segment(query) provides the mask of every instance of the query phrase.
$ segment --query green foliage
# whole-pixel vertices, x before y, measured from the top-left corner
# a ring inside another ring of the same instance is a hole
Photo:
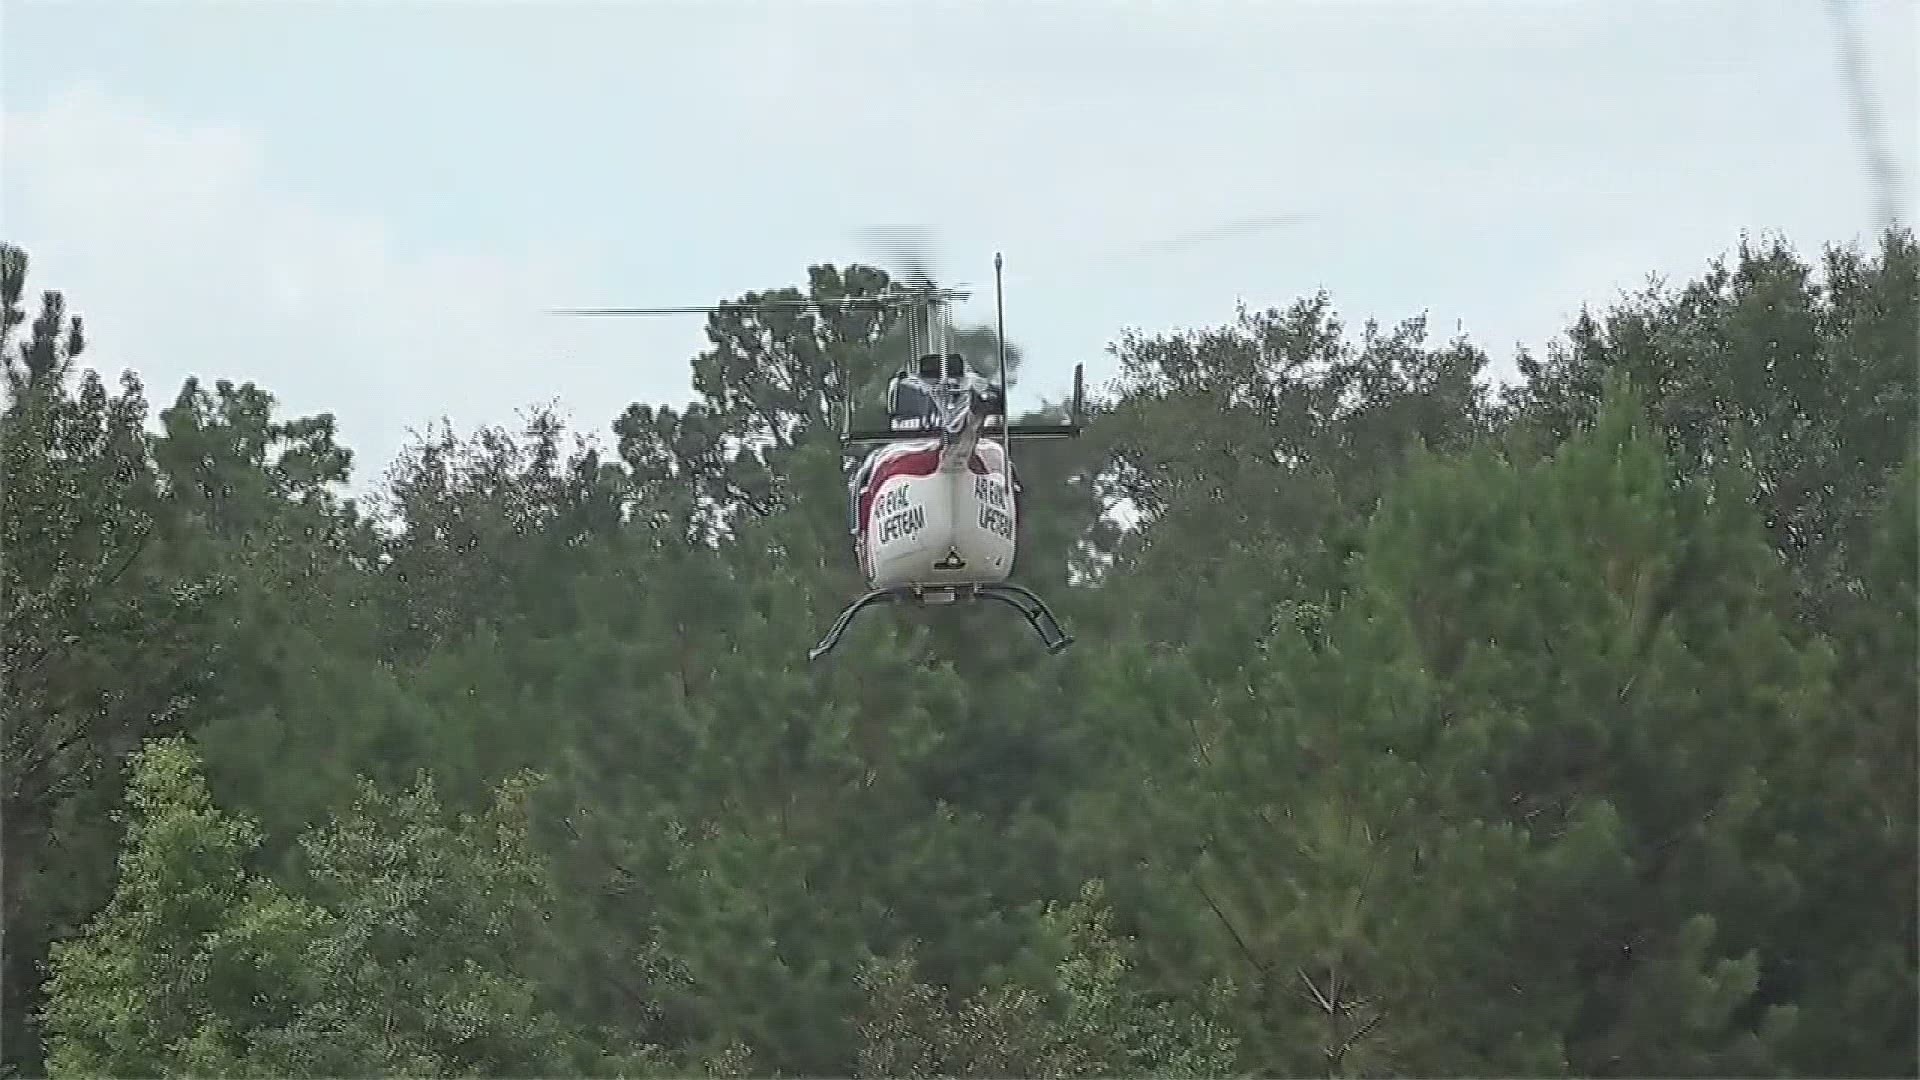
[[[311,882],[297,894],[251,872],[248,865],[261,839],[257,826],[214,807],[196,758],[183,740],[154,742],[135,759],[119,885],[106,907],[78,938],[55,946],[46,1013],[49,1075],[415,1075],[528,1074],[567,1068],[565,1031],[539,1007],[537,988],[514,973],[515,957],[537,923],[544,877],[526,842],[524,779],[506,785],[490,813],[446,824],[429,783],[392,797],[370,788],[332,825],[302,840]]]
[[[1920,363],[1920,252],[1910,231],[1885,234],[1877,259],[1849,249],[1828,249],[1817,272],[1779,240],[1765,245],[1742,242],[1735,265],[1717,259],[1702,277],[1678,289],[1652,289],[1600,317],[1583,313],[1563,346],[1545,360],[1522,359],[1528,382],[1515,399],[1534,436],[1557,439],[1593,413],[1608,377],[1625,377],[1645,395],[1666,439],[1669,454],[1683,475],[1703,476],[1730,462],[1748,483],[1770,537],[1792,566],[1808,607],[1822,611],[1854,571],[1862,529],[1914,444],[1915,372]]]
[[[844,457],[831,435],[844,389],[869,404],[901,359],[903,327],[889,315],[829,308],[713,315],[687,407],[631,406],[614,419],[606,452],[536,409],[517,427],[417,440],[365,506],[340,496],[351,458],[328,416],[286,417],[257,385],[189,380],[151,431],[141,386],[73,368],[85,337],[56,292],[24,332],[25,255],[0,248],[7,397],[0,419],[0,645],[4,651],[5,1067],[55,1075],[1913,1075],[1920,993],[1915,893],[1920,450],[1912,426],[1918,259],[1910,235],[1890,234],[1875,255],[1831,250],[1813,267],[1777,244],[1583,319],[1503,397],[1482,385],[1486,356],[1467,341],[1429,342],[1422,319],[1350,336],[1324,295],[1199,332],[1119,343],[1120,376],[1080,441],[1022,448],[1021,578],[1054,600],[1081,643],[1047,659],[1005,611],[894,611],[864,619],[829,663],[809,667],[804,650],[860,583],[847,551]],[[887,288],[878,270],[821,266],[779,296],[825,300]],[[960,344],[978,363],[994,343],[975,329]]]
[[[1039,986],[1006,981],[982,989],[964,1001],[951,1003],[941,989],[915,981],[912,954],[869,962],[858,975],[865,996],[859,1076],[876,1077],[995,1076],[1225,1076],[1234,1073],[1236,1042],[1221,1026],[1193,1003],[1155,1000],[1136,983],[1128,944],[1114,938],[1099,884],[1090,882],[1071,905],[1049,904],[1041,916],[1041,944],[1052,962],[1051,977]]]
[[[181,730],[209,681],[215,607],[224,583],[217,576],[171,565],[171,526],[178,512],[156,478],[145,444],[146,405],[139,382],[129,375],[111,395],[97,373],[73,369],[85,343],[81,323],[57,292],[46,292],[25,341],[14,342],[12,332],[28,318],[21,304],[28,258],[16,248],[0,244],[0,365],[6,385],[0,416],[0,677],[0,921],[7,929],[3,1016],[7,1063],[31,1064],[36,1044],[27,1017],[35,1001],[47,942],[105,902],[115,840],[102,823],[119,795],[121,757],[147,736]]]
[[[256,826],[215,808],[194,755],[182,740],[156,742],[138,756],[129,785],[126,838],[115,895],[79,938],[55,945],[44,1020],[49,1036],[48,1075],[164,1075],[203,1071],[221,1075],[235,1070],[244,1045],[232,1038],[235,1029],[286,1025],[310,976],[304,960],[325,919],[324,913],[249,875],[246,863],[260,840]]]

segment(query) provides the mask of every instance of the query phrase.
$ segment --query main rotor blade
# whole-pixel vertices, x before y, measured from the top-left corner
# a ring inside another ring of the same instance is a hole
[[[1249,217],[1232,220],[1210,228],[1161,239],[1137,246],[1129,253],[1136,255],[1161,254],[1190,248],[1251,233],[1299,225],[1306,221],[1306,216],[1301,214],[1276,214]]]
[[[749,302],[730,302],[721,304],[650,307],[553,308],[551,314],[581,316],[655,316],[748,311],[843,306],[857,307],[861,306],[880,307],[896,306],[910,302],[910,298],[892,295],[831,298],[773,299]]]
[[[910,285],[925,288],[934,283],[933,265],[938,261],[933,252],[933,237],[931,228],[920,224],[895,225],[873,225],[860,230],[866,238],[885,258],[886,268],[899,280]]]

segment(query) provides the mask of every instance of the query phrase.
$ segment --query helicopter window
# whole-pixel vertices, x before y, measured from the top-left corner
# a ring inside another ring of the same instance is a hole
[[[963,379],[966,374],[966,367],[964,359],[960,354],[950,353],[944,357],[945,368],[944,373],[947,378],[957,380]]]
[[[920,377],[927,380],[936,380],[941,377],[942,359],[938,354],[926,354],[919,358],[918,372]]]
[[[887,408],[892,425],[896,430],[921,427],[924,419],[931,411],[931,400],[922,386],[914,382],[900,380],[893,383],[889,388]]]

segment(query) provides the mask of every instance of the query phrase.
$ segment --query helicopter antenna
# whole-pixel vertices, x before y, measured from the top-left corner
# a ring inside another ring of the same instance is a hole
[[[852,417],[852,398],[846,361],[843,350],[835,349],[835,367],[836,385],[834,389],[841,399],[841,421],[839,437],[840,444],[843,448],[851,431]]]
[[[1004,323],[1003,274],[1003,258],[1001,252],[996,252],[994,258],[994,277],[997,355],[999,371],[998,379],[1001,401],[1002,420],[1003,484],[1008,497],[1012,498],[1013,488],[1012,463],[1012,440],[1010,436],[1010,406],[1007,389],[1007,353]]]

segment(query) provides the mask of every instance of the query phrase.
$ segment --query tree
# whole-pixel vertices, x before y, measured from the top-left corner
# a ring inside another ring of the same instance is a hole
[[[49,1075],[468,1075],[478,1072],[562,1071],[571,1067],[569,1033],[542,1010],[532,985],[515,975],[516,956],[533,942],[527,921],[539,908],[546,879],[526,844],[523,780],[507,785],[488,815],[447,824],[428,783],[394,797],[367,786],[350,810],[302,843],[312,872],[308,888],[297,894],[251,872],[248,864],[262,837],[254,823],[215,807],[189,744],[176,739],[154,742],[138,756],[130,786],[127,840],[114,897],[79,938],[55,946],[46,1013]]]
[[[171,505],[154,474],[145,439],[146,407],[138,380],[124,375],[119,394],[109,394],[97,372],[75,373],[74,360],[85,349],[81,323],[58,292],[46,292],[26,339],[15,344],[10,334],[27,319],[21,303],[29,263],[24,251],[0,244],[0,363],[5,375],[5,408],[0,414],[0,666],[6,678],[0,694],[4,896],[0,898],[0,922],[7,930],[4,982],[7,1063],[32,1069],[39,1053],[26,1015],[35,1000],[45,946],[104,899],[115,838],[102,825],[117,799],[122,759],[146,736],[181,730],[210,673],[211,614],[221,583],[214,576],[176,573],[166,562]]]
[[[1207,670],[1224,674],[1241,663],[1244,642],[1261,636],[1285,598],[1328,600],[1360,525],[1416,447],[1445,454],[1471,444],[1494,426],[1492,407],[1476,380],[1486,356],[1463,341],[1429,349],[1424,319],[1410,320],[1386,334],[1370,323],[1357,347],[1349,342],[1325,294],[1300,300],[1283,311],[1242,312],[1233,326],[1148,340],[1134,335],[1120,342],[1120,398],[1094,436],[1108,456],[1096,476],[1108,509],[1124,506],[1140,523],[1113,543],[1110,573],[1165,583],[1120,608],[1159,642],[1225,646],[1218,657],[1196,657]]]
[[[1801,1003],[1792,1061],[1799,1071],[1828,1075],[1903,1076],[1920,1072],[1920,1046],[1915,1029],[1920,1004],[1920,903],[1909,886],[1920,872],[1916,806],[1920,806],[1920,754],[1913,720],[1920,705],[1920,634],[1916,634],[1916,567],[1920,565],[1920,457],[1913,457],[1888,485],[1886,499],[1855,555],[1860,560],[1862,588],[1838,614],[1834,696],[1807,746],[1808,766],[1798,783],[1775,793],[1775,813],[1801,837],[1792,854],[1801,884],[1798,903],[1768,933],[1779,944],[1760,991],[1769,998]]]
[[[1235,1039],[1204,1013],[1209,1002],[1155,1000],[1134,979],[1128,942],[1115,939],[1098,883],[1089,883],[1072,905],[1049,904],[1040,916],[1050,969],[1038,986],[1008,979],[956,1003],[940,988],[916,981],[912,954],[869,962],[858,977],[867,996],[861,1026],[860,1077],[1004,1076],[1226,1076],[1236,1072]]]
[[[162,433],[151,441],[159,481],[176,512],[168,520],[168,560],[182,575],[216,574],[227,586],[213,612],[207,685],[199,699],[192,730],[221,804],[243,808],[261,823],[269,850],[284,854],[295,836],[351,797],[356,777],[364,772],[398,784],[420,763],[405,753],[417,712],[406,707],[391,671],[381,666],[385,589],[378,576],[384,544],[378,523],[337,493],[347,480],[352,453],[335,441],[333,416],[281,417],[274,396],[257,386],[220,380],[209,390],[189,377],[172,406],[160,413]],[[290,776],[279,765],[286,760],[304,760],[309,766]]]
[[[1089,706],[1104,712],[1131,698],[1147,708],[1126,733],[1135,770],[1116,778],[1117,793],[1153,792],[1130,843],[1099,842],[1109,865],[1147,860],[1155,880],[1134,914],[1164,946],[1154,959],[1170,985],[1228,976],[1241,988],[1234,1008],[1253,1069],[1291,1073],[1748,1071],[1775,1068],[1793,1009],[1755,998],[1771,925],[1794,901],[1776,822],[1761,811],[1760,791],[1793,780],[1827,693],[1825,649],[1792,628],[1785,582],[1745,504],[1704,484],[1676,485],[1631,401],[1619,400],[1549,460],[1517,465],[1483,450],[1457,462],[1420,464],[1392,490],[1368,525],[1340,602],[1315,617],[1277,625],[1248,670],[1211,680],[1182,655],[1142,651],[1105,672],[1113,684]]]
[[[1676,290],[1654,286],[1602,316],[1583,314],[1562,346],[1543,360],[1523,356],[1520,368],[1528,380],[1513,402],[1535,436],[1552,443],[1595,412],[1605,380],[1616,375],[1630,380],[1653,409],[1681,475],[1702,478],[1729,461],[1752,479],[1751,492],[1777,548],[1793,567],[1807,611],[1821,618],[1856,577],[1863,528],[1914,442],[1916,340],[1912,329],[1920,319],[1920,252],[1909,230],[1888,231],[1874,259],[1846,248],[1827,248],[1817,274],[1782,241],[1742,243],[1733,264],[1717,259],[1702,277]]]

